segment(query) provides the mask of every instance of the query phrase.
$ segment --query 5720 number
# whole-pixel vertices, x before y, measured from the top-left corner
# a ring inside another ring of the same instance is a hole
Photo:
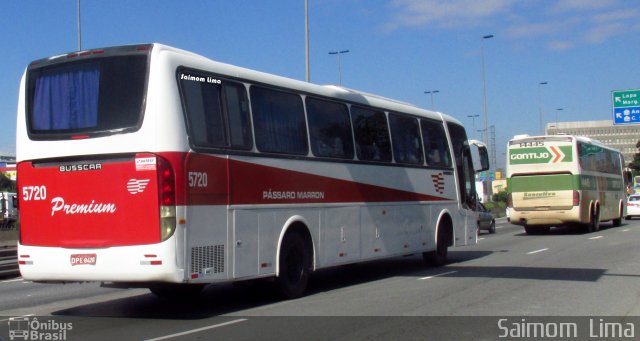
[[[22,192],[23,200],[27,201],[34,200],[46,200],[47,194],[46,187],[44,186],[25,186],[22,188]]]
[[[208,177],[206,172],[190,172],[189,171],[188,176],[189,187],[194,188],[206,188],[208,185]]]

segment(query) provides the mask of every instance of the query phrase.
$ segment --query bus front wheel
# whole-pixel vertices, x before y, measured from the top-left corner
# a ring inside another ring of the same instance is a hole
[[[613,227],[617,227],[621,226],[623,217],[623,203],[621,203],[620,206],[619,210],[619,214],[618,218],[613,219],[612,222]]]
[[[286,234],[283,240],[279,261],[279,276],[275,279],[281,295],[287,299],[294,299],[302,296],[306,289],[310,275],[311,269],[311,255],[302,236],[296,232]]]
[[[448,252],[448,248],[450,244],[450,232],[448,228],[438,229],[438,234],[436,242],[436,250],[429,252],[423,252],[423,260],[429,265],[438,267],[441,266],[446,265],[447,261]]]

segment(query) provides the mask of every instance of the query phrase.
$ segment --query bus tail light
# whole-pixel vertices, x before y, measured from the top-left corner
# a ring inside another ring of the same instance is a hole
[[[579,192],[574,190],[573,193],[573,206],[579,206],[580,204],[580,194]]]
[[[173,170],[169,161],[161,157],[157,156],[158,183],[160,215],[160,223],[161,241],[165,241],[174,233],[176,226],[176,207],[175,178]]]

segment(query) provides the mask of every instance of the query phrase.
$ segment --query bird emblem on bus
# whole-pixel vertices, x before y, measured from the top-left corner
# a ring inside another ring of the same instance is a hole
[[[442,172],[439,173],[431,175],[432,181],[435,189],[437,193],[443,194],[444,190],[444,186],[445,182],[444,181],[444,177]]]
[[[150,181],[149,179],[137,180],[139,179],[130,179],[127,184],[127,189],[130,193],[134,195],[140,193],[141,193],[145,190],[148,185]]]

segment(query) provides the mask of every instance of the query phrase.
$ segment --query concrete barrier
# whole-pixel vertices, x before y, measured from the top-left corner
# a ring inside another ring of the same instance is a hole
[[[17,248],[14,246],[0,246],[0,278],[3,278],[19,276],[19,272],[17,256]]]
[[[18,268],[18,251],[16,245],[19,235],[18,229],[14,229],[4,230],[0,230],[0,278],[20,276],[20,272]]]

